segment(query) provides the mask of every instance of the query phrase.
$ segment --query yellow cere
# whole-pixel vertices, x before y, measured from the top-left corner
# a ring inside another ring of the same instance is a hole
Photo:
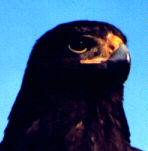
[[[111,33],[110,32],[107,36],[107,41],[106,41],[109,46],[110,47],[114,49],[116,51],[123,43],[122,39],[116,35],[115,35]]]

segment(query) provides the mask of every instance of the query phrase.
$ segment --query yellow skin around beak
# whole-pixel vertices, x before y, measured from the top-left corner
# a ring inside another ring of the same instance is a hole
[[[114,33],[109,33],[106,37],[106,39],[100,39],[102,38],[96,39],[101,46],[101,50],[98,51],[101,51],[100,55],[94,58],[90,59],[81,59],[80,62],[82,64],[86,64],[101,63],[106,62],[112,55],[112,54],[116,52],[123,43],[124,45],[124,43],[121,38],[116,35],[112,34]]]

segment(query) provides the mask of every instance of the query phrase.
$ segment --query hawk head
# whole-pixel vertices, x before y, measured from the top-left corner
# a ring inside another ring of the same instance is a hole
[[[118,29],[114,26],[110,24],[102,22],[92,21],[77,21],[63,24],[62,24],[47,32],[39,39],[35,45],[28,63],[29,66],[36,65],[42,65],[52,71],[53,70],[59,74],[57,71],[64,73],[64,72],[68,75],[69,72],[72,76],[76,77],[78,76],[82,78],[89,77],[96,78],[101,80],[104,79],[108,81],[119,82],[124,82],[127,78],[129,72],[130,64],[130,55],[126,43],[127,41],[125,35]]]

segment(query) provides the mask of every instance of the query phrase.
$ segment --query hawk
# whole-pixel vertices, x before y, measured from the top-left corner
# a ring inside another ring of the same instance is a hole
[[[62,24],[45,33],[36,43],[34,46],[27,64],[21,88],[9,116],[9,121],[5,131],[4,138],[0,145],[1,151],[137,151],[139,150],[130,146],[130,133],[123,107],[123,97],[124,83],[128,76],[130,68],[130,55],[126,44],[127,40],[124,34],[119,29],[112,25],[104,22],[90,21],[75,21],[68,23]]]

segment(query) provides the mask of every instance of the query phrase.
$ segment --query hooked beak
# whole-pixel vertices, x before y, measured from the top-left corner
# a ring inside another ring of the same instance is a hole
[[[131,59],[130,56],[129,51],[126,45],[124,44],[122,45],[121,45],[117,51],[111,56],[109,60],[114,62],[119,61],[127,61],[129,64]]]

